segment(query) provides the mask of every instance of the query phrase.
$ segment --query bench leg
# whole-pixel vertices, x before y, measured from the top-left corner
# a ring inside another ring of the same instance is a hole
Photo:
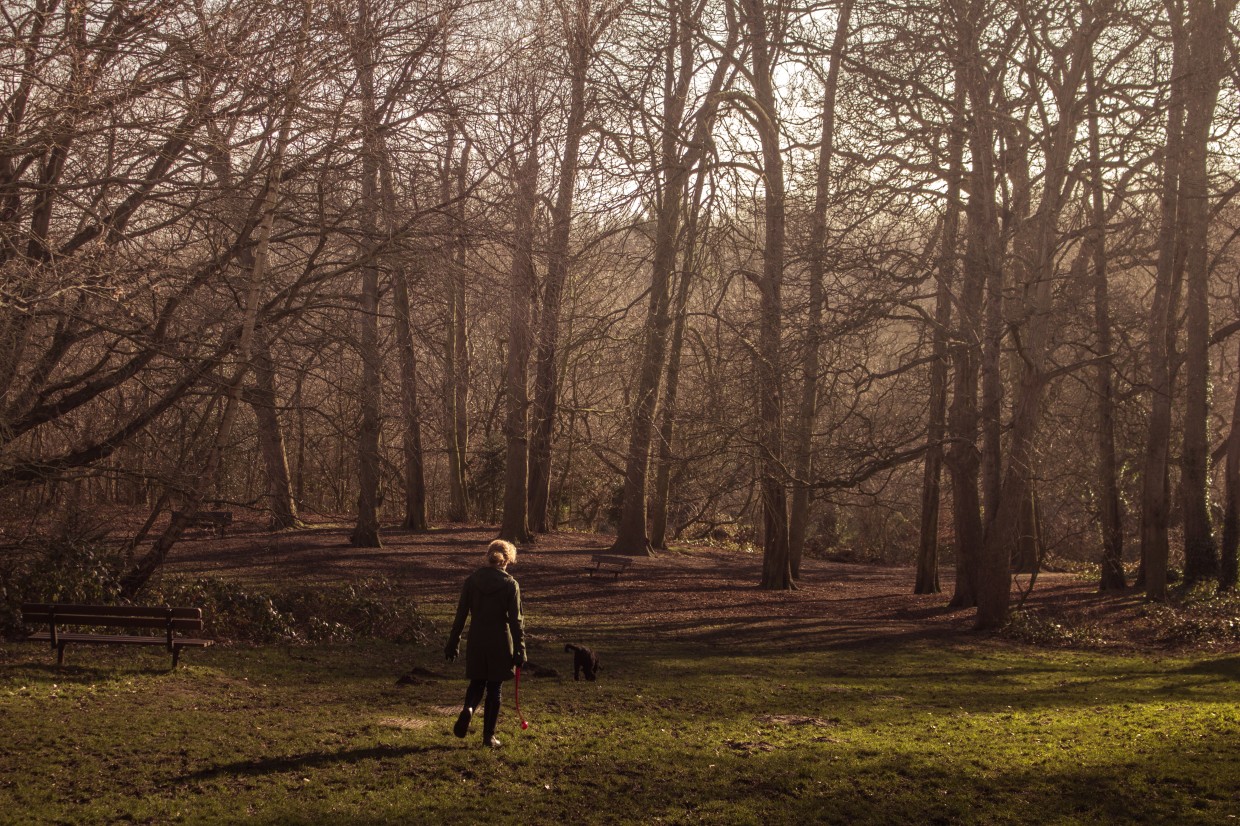
[[[175,645],[172,650],[172,668],[175,669],[178,667],[180,652],[181,654],[181,647]]]
[[[66,645],[64,642],[58,644],[57,649],[57,665],[59,666],[63,665],[64,656],[64,652]]]

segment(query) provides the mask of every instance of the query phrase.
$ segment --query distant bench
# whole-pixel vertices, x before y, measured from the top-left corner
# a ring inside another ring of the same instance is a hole
[[[200,511],[188,516],[187,528],[204,527],[211,529],[219,537],[224,536],[226,528],[233,523],[233,513],[229,511]],[[172,519],[185,518],[186,514],[182,511],[172,511]]]
[[[585,567],[589,576],[601,575],[608,573],[613,576],[613,581],[618,579],[619,574],[624,573],[632,564],[632,558],[621,556],[600,555],[596,554],[591,557],[590,564]]]
[[[57,651],[57,664],[63,664],[65,648],[69,643],[164,646],[172,655],[172,668],[177,667],[181,650],[188,647],[206,647],[212,645],[213,640],[178,636],[187,632],[201,633],[204,625],[201,608],[178,607],[114,606],[50,603],[24,603],[21,607],[23,623],[30,625],[46,625],[48,630],[30,635],[26,641],[46,642]],[[91,632],[64,632],[63,626],[148,630],[157,629],[165,632],[160,635],[145,635],[136,633],[110,634]]]

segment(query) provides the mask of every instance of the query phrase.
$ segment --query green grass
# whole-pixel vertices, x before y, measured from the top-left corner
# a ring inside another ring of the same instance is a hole
[[[518,732],[508,683],[498,752],[480,749],[477,728],[464,743],[449,733],[465,686],[463,678],[398,687],[395,678],[414,664],[457,675],[431,648],[382,644],[190,650],[175,673],[155,651],[69,648],[70,664],[58,669],[51,653],[35,645],[0,645],[0,822],[7,823],[786,823],[1229,823],[1240,813],[1240,657],[1159,659],[1018,649],[978,641],[939,646],[924,642],[871,649],[771,654],[674,643],[631,643],[599,638],[605,669],[596,684],[550,679],[523,680],[522,705],[531,729]],[[567,657],[548,643],[533,648],[532,659],[566,670]]]

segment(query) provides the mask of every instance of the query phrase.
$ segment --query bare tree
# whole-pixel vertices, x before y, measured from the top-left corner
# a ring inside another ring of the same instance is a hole
[[[244,389],[244,398],[252,407],[257,422],[258,438],[268,481],[268,497],[271,516],[270,525],[273,530],[282,530],[301,526],[290,475],[283,429],[279,417],[280,404],[276,387],[276,372],[265,330],[257,332],[253,358],[254,384]]]
[[[772,589],[790,589],[794,587],[788,541],[787,476],[783,463],[783,319],[782,290],[785,260],[786,218],[784,167],[774,81],[775,60],[767,18],[768,9],[764,0],[740,0],[738,13],[747,36],[743,40],[751,59],[749,79],[753,88],[753,99],[742,98],[759,137],[762,153],[762,177],[764,182],[762,272],[753,278],[760,296],[759,339],[756,352],[759,404],[759,428],[758,441],[764,553],[760,587]],[[773,25],[782,29],[782,22],[777,17]]]
[[[691,117],[692,137],[685,142],[681,137],[691,85],[697,69],[694,50],[695,16],[702,4],[683,0],[669,6],[668,53],[663,88],[662,110],[656,115],[662,126],[654,176],[659,183],[649,305],[642,336],[643,346],[636,387],[633,394],[631,427],[624,469],[624,483],[620,518],[613,552],[640,555],[651,553],[647,533],[647,482],[656,403],[664,370],[670,325],[670,284],[677,258],[682,208],[692,168],[703,159],[722,90],[729,68],[726,61],[718,61],[701,104]],[[735,50],[735,26],[731,24],[725,55]]]
[[[529,400],[529,362],[533,340],[531,305],[535,291],[536,278],[533,251],[536,228],[536,206],[538,190],[540,119],[535,113],[523,160],[515,176],[516,193],[513,202],[513,232],[509,290],[508,350],[506,372],[506,391],[504,432],[506,448],[503,520],[499,532],[499,538],[520,543],[530,542],[534,538],[528,520],[528,468],[529,446],[528,420]]]
[[[1099,361],[1096,367],[1097,432],[1098,446],[1097,496],[1103,546],[1099,588],[1104,591],[1126,588],[1126,580],[1123,568],[1123,512],[1118,487],[1118,467],[1115,444],[1115,404],[1113,384],[1113,343],[1107,263],[1106,212],[1098,114],[1098,97],[1100,93],[1094,75],[1094,58],[1087,65],[1087,88],[1089,164],[1089,209],[1091,229],[1089,244],[1092,259],[1094,290],[1094,323]]]
[[[600,2],[597,7],[592,0],[559,0],[557,4],[565,48],[569,89],[568,108],[554,202],[551,211],[551,235],[547,251],[547,271],[543,284],[537,343],[529,472],[529,513],[532,529],[542,533],[549,529],[548,509],[550,492],[552,437],[556,417],[560,367],[558,351],[562,296],[569,269],[569,245],[582,139],[586,129],[590,108],[587,93],[588,74],[599,40],[625,7],[627,0]]]
[[[808,337],[801,367],[801,391],[793,449],[793,483],[790,500],[789,533],[790,568],[793,578],[799,577],[810,514],[812,489],[807,483],[813,473],[813,437],[818,416],[818,403],[822,317],[826,297],[824,287],[828,238],[827,221],[832,182],[831,178],[835,152],[836,108],[840,74],[849,34],[853,4],[852,0],[844,0],[838,8],[835,33],[828,55],[829,64],[823,88],[820,141],[809,246],[809,305],[806,323]]]
[[[379,341],[379,228],[382,208],[379,190],[379,165],[383,153],[379,138],[380,118],[375,82],[375,25],[369,0],[358,0],[355,28],[351,34],[350,47],[359,88],[361,147],[360,237],[360,280],[358,298],[358,348],[362,364],[360,391],[361,420],[358,432],[358,480],[357,521],[350,540],[354,546],[379,547],[379,510],[381,506],[380,480],[380,446],[382,386]]]
[[[981,350],[980,335],[988,272],[998,265],[996,254],[998,231],[994,201],[994,131],[988,91],[978,49],[980,5],[959,3],[950,7],[955,28],[957,53],[955,82],[971,104],[967,143],[972,156],[968,179],[966,248],[958,303],[957,324],[953,347],[953,389],[947,424],[951,445],[945,458],[952,477],[953,511],[956,542],[956,572],[954,592],[950,604],[954,607],[970,607],[976,605],[978,564],[984,533],[978,487],[980,463],[977,397]]]
[[[1232,591],[1236,588],[1238,575],[1237,549],[1240,544],[1240,383],[1238,381],[1230,429],[1226,444],[1224,520],[1222,534],[1219,586],[1220,591]]]
[[[1187,43],[1189,57],[1182,150],[1184,154],[1179,179],[1179,232],[1185,253],[1185,408],[1180,487],[1184,517],[1185,579],[1189,584],[1217,577],[1219,568],[1218,551],[1211,526],[1209,503],[1209,465],[1210,443],[1208,430],[1210,369],[1209,260],[1210,190],[1208,149],[1231,33],[1229,18],[1237,6],[1236,0],[1188,0]]]
[[[463,238],[464,182],[467,178],[472,144],[465,136],[454,167],[454,156],[457,136],[454,124],[448,132],[445,156],[440,172],[440,201],[445,204],[456,204],[455,224],[456,228],[447,258],[448,294],[446,326],[444,387],[443,396],[445,401],[444,424],[448,452],[449,502],[447,519],[455,522],[466,521],[469,517],[467,489],[467,456],[469,448],[469,426],[468,407],[470,380],[470,365],[468,344],[466,247]]]
[[[939,521],[941,490],[941,474],[945,456],[944,442],[947,434],[947,403],[952,295],[953,287],[958,283],[956,246],[958,242],[963,161],[964,134],[959,124],[953,123],[948,136],[947,193],[937,274],[929,399],[926,453],[923,472],[923,486],[917,569],[914,592],[919,594],[938,593],[940,589],[938,570]],[[963,110],[963,87],[958,87],[955,94],[955,111]]]
[[[1083,113],[1078,98],[1083,93],[1086,65],[1091,59],[1093,44],[1109,21],[1110,1],[1080,11],[1063,46],[1046,50],[1053,55],[1058,82],[1049,91],[1053,96],[1057,120],[1047,123],[1040,154],[1043,170],[1042,190],[1031,219],[1018,228],[1014,244],[1021,291],[1016,345],[1022,362],[1006,456],[1003,482],[996,512],[988,516],[982,555],[979,563],[977,626],[984,629],[997,627],[1006,622],[1011,588],[1010,564],[1024,521],[1020,515],[1034,496],[1035,441],[1040,421],[1043,396],[1049,377],[1047,367],[1053,316],[1052,289],[1058,224],[1072,188],[1071,162]]]
[[[650,498],[650,532],[649,541],[652,548],[662,550],[667,548],[667,525],[676,423],[685,332],[688,321],[688,300],[699,262],[699,220],[701,216],[703,191],[707,175],[704,169],[696,177],[687,220],[682,261],[672,310],[674,319],[662,399],[659,412],[658,441],[659,447],[654,489]]]

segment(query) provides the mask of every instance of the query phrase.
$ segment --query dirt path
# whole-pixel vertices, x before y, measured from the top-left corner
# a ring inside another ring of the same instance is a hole
[[[583,570],[591,554],[607,551],[608,537],[561,532],[543,537],[523,551],[512,571],[521,583],[527,613],[579,628],[584,639],[595,633],[622,633],[633,638],[673,638],[710,644],[787,646],[819,649],[891,643],[907,640],[972,636],[973,611],[946,608],[952,585],[951,571],[943,571],[943,595],[913,596],[913,570],[806,559],[798,591],[775,592],[758,589],[761,556],[706,547],[635,560],[630,570],[615,580],[588,577]],[[482,549],[495,535],[493,527],[451,526],[423,534],[386,530],[383,549],[360,549],[348,545],[348,527],[323,527],[279,534],[246,528],[225,539],[193,539],[176,548],[168,572],[236,577],[252,582],[308,583],[384,577],[408,587],[419,601],[450,612],[462,579],[479,564]],[[1091,584],[1067,574],[1042,574],[1026,606],[1073,621],[1088,623],[1114,645],[1134,645],[1131,619],[1139,609],[1138,594],[1100,597]]]

